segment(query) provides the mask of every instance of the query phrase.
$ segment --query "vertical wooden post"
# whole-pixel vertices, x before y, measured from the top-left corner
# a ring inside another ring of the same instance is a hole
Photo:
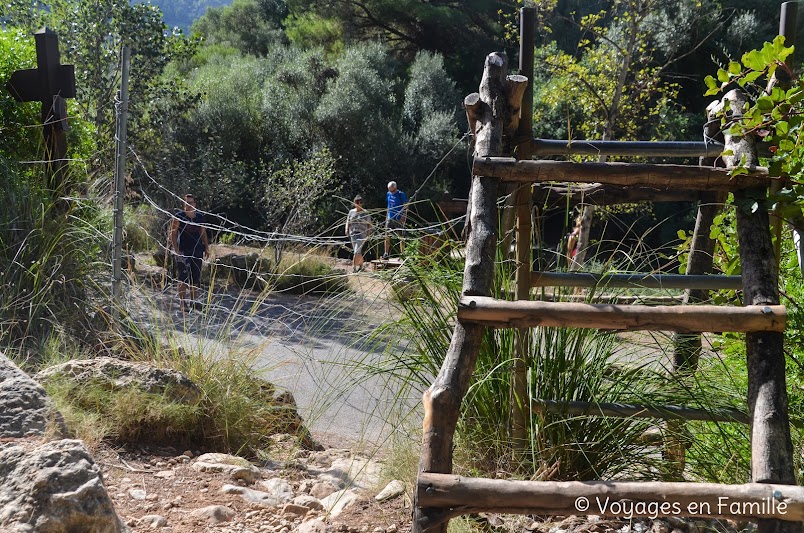
[[[712,224],[726,198],[724,193],[703,193],[699,204],[686,269],[687,275],[699,275],[712,273],[714,259],[715,241],[709,237]],[[668,434],[665,440],[665,448],[663,453],[667,466],[666,478],[670,480],[683,480],[683,474],[687,444],[686,433],[686,424],[682,421],[668,421],[666,425]],[[674,349],[672,365],[672,372],[680,378],[691,375],[697,370],[701,349],[701,335],[679,333],[674,336]],[[707,121],[704,131],[704,142],[716,140],[723,142],[723,135],[720,131],[719,121],[715,120],[719,106],[710,105],[707,109]],[[683,304],[699,303],[708,300],[708,291],[700,289],[685,289],[683,297]],[[717,162],[717,158],[702,158],[699,162],[700,166],[714,166]]]
[[[66,132],[69,128],[65,98],[75,98],[75,82],[73,65],[61,65],[57,35],[50,29],[44,28],[34,34],[38,68],[14,71],[6,86],[16,101],[41,101],[43,131],[44,141],[46,186],[50,190],[59,210],[66,211],[66,203],[58,199],[65,193],[67,174],[67,151]]]
[[[477,359],[485,327],[477,324],[464,324],[457,322],[451,343],[437,378],[423,396],[424,411],[422,453],[419,466],[419,472],[451,473],[453,437],[460,411],[460,405],[466,393]],[[466,258],[462,294],[489,296],[491,292],[497,237],[497,193],[498,179],[474,176],[470,196],[469,231],[466,249]],[[475,141],[475,157],[494,156],[501,154],[503,129],[507,122],[505,90],[507,59],[504,54],[492,53],[487,56],[480,86],[480,104],[477,109],[478,123]],[[428,531],[446,533],[449,515],[445,510],[420,508],[415,497],[413,533]]]
[[[791,484],[796,483],[793,465],[793,449],[790,435],[783,346],[784,333],[762,332],[746,334],[746,350],[748,374],[748,404],[750,417],[752,482]],[[778,273],[770,230],[770,224],[766,201],[767,189],[735,191],[735,199],[739,250],[742,268],[744,305],[774,305],[779,303]],[[724,158],[727,165],[734,166],[744,156],[749,167],[756,166],[758,160],[753,138],[725,134],[725,147],[734,154]],[[772,520],[759,520],[759,533],[783,532],[790,533],[802,531],[802,524]],[[733,89],[723,97],[731,101],[729,108],[734,118],[738,118],[746,99],[742,92]]]
[[[516,348],[512,389],[512,442],[516,459],[520,457],[525,448],[530,407],[529,396],[527,389],[527,372],[530,356],[530,328],[521,328],[516,330]],[[518,187],[516,193],[517,218],[516,233],[516,300],[530,300],[532,262],[531,258],[532,248],[532,184],[526,183]],[[533,80],[535,35],[535,8],[520,8],[520,40],[519,69],[529,80]],[[532,124],[533,90],[532,83],[528,83],[522,101],[516,138],[523,141],[517,148],[516,155],[518,159],[530,159],[532,155]]]

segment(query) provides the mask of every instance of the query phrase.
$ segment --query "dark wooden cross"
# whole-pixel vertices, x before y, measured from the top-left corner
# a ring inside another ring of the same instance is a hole
[[[46,27],[34,34],[36,45],[37,69],[18,70],[13,73],[6,87],[15,99],[20,102],[35,101],[42,101],[42,121],[45,146],[46,176],[48,188],[58,196],[62,194],[66,179],[67,164],[66,155],[66,132],[69,128],[67,117],[65,98],[75,98],[75,78],[73,65],[61,65],[57,34]]]

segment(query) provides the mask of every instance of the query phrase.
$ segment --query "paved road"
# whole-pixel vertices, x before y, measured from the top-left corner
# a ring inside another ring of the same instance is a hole
[[[181,313],[173,295],[166,293],[156,294],[154,298],[163,318],[167,318],[184,343],[208,353],[223,355],[227,353],[253,358],[253,366],[262,378],[291,391],[295,397],[301,414],[316,437],[327,444],[365,444],[368,449],[384,443],[402,427],[392,413],[393,409],[409,412],[412,419],[419,417],[420,391],[411,391],[406,398],[397,398],[399,384],[388,382],[388,373],[377,373],[388,350],[403,354],[407,344],[395,334],[384,332],[382,325],[390,322],[397,313],[385,298],[378,278],[363,274],[352,282],[369,288],[333,298],[313,297],[274,293],[264,298],[232,292],[207,294],[209,305],[201,312]]]

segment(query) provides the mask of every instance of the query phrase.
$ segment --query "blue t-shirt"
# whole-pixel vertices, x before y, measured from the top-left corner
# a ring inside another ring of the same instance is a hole
[[[389,191],[387,193],[387,205],[388,209],[387,218],[393,220],[401,220],[404,212],[404,206],[408,201],[407,195],[398,189],[393,193]]]

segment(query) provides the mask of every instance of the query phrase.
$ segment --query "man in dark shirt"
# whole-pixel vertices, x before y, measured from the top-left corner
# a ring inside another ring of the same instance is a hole
[[[204,221],[203,213],[196,211],[196,203],[192,194],[186,194],[184,198],[184,210],[175,212],[171,223],[170,234],[170,241],[179,270],[179,279],[178,294],[182,310],[187,310],[186,296],[188,284],[190,288],[190,297],[194,306],[200,305],[196,301],[196,289],[200,284],[202,262],[204,255],[208,255],[209,244],[207,234],[203,225]]]

